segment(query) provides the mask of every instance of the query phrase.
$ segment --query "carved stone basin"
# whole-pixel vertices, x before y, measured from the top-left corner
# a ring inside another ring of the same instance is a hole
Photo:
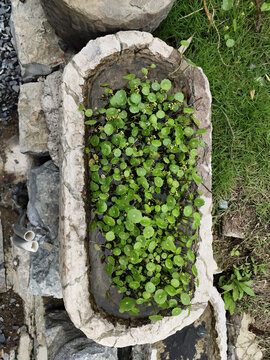
[[[142,67],[154,63],[158,66],[152,76],[159,80],[167,76],[181,64],[180,72],[187,67],[186,61],[181,59],[179,52],[148,33],[133,31],[126,31],[92,40],[79,52],[65,68],[62,87],[63,97],[63,117],[61,125],[61,172],[60,229],[59,233],[60,245],[60,270],[65,306],[73,323],[90,338],[103,345],[121,347],[137,344],[153,343],[169,336],[193,322],[202,314],[210,299],[213,282],[213,273],[216,267],[213,257],[211,228],[212,224],[211,209],[212,205],[211,190],[211,97],[208,81],[202,70],[196,67],[188,67],[179,78],[172,79],[174,89],[184,91],[189,103],[195,110],[195,116],[201,123],[200,127],[207,129],[207,133],[202,135],[206,146],[200,149],[197,164],[203,183],[197,186],[203,193],[205,205],[200,208],[201,222],[196,250],[196,266],[198,270],[199,286],[196,287],[189,314],[186,308],[180,315],[172,317],[165,316],[161,321],[151,322],[145,318],[139,319],[124,319],[123,315],[118,313],[118,302],[117,293],[109,302],[104,295],[109,282],[98,255],[90,239],[102,241],[101,234],[89,233],[88,180],[87,176],[88,170],[87,157],[84,150],[88,135],[88,131],[84,124],[84,114],[77,109],[82,103],[87,107],[99,106],[101,92],[99,84],[106,81],[114,89],[121,88],[125,83],[121,76],[131,72],[137,75]],[[141,316],[148,314],[142,312]]]
[[[155,30],[163,19],[165,19],[175,0],[41,0],[41,3],[47,16],[48,20],[55,29],[58,35],[64,39],[69,44],[75,48],[79,49],[91,39],[110,33],[114,33],[120,30],[138,30],[151,31]]]

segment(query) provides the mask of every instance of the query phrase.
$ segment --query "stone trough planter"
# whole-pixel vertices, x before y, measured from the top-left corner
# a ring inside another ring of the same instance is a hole
[[[175,0],[97,0],[40,0],[49,21],[56,31],[56,33],[72,46],[77,49],[81,49],[89,40],[110,33],[114,33],[120,30],[141,30],[150,32],[156,29],[162,20],[165,19]]]
[[[200,208],[201,222],[196,252],[196,266],[198,270],[199,284],[192,299],[190,315],[187,308],[178,316],[164,318],[158,322],[142,321],[133,322],[121,319],[111,312],[102,301],[104,290],[102,286],[107,280],[97,271],[98,265],[93,248],[89,243],[89,211],[87,207],[87,176],[88,168],[84,150],[87,137],[84,114],[78,111],[79,105],[83,104],[87,107],[98,106],[99,84],[105,80],[114,88],[121,88],[121,77],[116,75],[139,71],[143,63],[148,65],[154,62],[159,70],[158,76],[163,78],[178,67],[181,57],[178,51],[167,45],[162,41],[145,32],[127,31],[91,40],[72,60],[64,69],[62,90],[63,100],[63,116],[60,128],[61,139],[60,160],[61,175],[60,179],[60,229],[59,233],[60,247],[60,270],[65,306],[73,323],[90,338],[103,345],[118,347],[155,342],[163,339],[195,321],[204,311],[211,297],[213,286],[213,274],[216,268],[212,253],[211,214],[212,201],[211,194],[211,97],[208,81],[202,70],[196,67],[189,67],[177,80],[172,80],[175,90],[185,91],[189,102],[195,110],[195,115],[207,132],[203,137],[206,147],[199,149],[198,172],[204,183],[198,186],[206,205]],[[187,68],[186,62],[182,60],[181,69]]]

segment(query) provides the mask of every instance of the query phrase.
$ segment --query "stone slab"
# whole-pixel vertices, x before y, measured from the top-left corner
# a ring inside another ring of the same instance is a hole
[[[62,81],[62,71],[56,71],[49,75],[48,75],[44,81],[44,87],[41,102],[44,113],[46,123],[49,131],[47,147],[50,155],[55,164],[58,165],[59,159],[58,160],[59,154],[59,129],[60,117],[62,113],[61,85]]]
[[[59,171],[52,161],[48,161],[41,166],[30,170],[28,180],[28,187],[29,201],[27,209],[27,216],[30,222],[32,230],[36,233],[36,239],[39,244],[39,250],[35,253],[30,253],[30,273],[28,289],[33,295],[44,296],[53,296],[56,298],[62,298],[62,292],[59,274],[59,263],[58,258],[59,254],[58,243],[58,229],[59,195]]]
[[[19,0],[11,0],[12,6],[11,24],[12,34],[14,39],[19,61],[21,67],[22,75],[24,81],[29,81],[41,75],[49,75],[55,67],[65,62],[66,61],[64,53],[60,48],[58,44],[59,38],[47,20],[39,0],[32,0],[23,2]]]
[[[48,154],[47,144],[48,140],[48,131],[43,111],[41,103],[41,99],[43,92],[44,82],[36,82],[34,83],[29,83],[21,85],[18,106],[19,123],[20,143],[20,151],[25,154],[26,153],[35,156],[43,156]]]
[[[0,293],[6,292],[6,287],[5,264],[4,254],[3,241],[3,235],[1,219],[1,211],[0,213]]]
[[[86,338],[84,334],[73,325],[66,312],[61,310],[51,312],[45,316],[45,322],[46,326],[45,331],[46,341],[47,345],[48,359],[59,360],[112,360],[117,360],[118,358],[116,348],[110,348],[102,346],[89,339]]]
[[[179,316],[171,317],[165,317],[159,321],[136,327],[130,327],[126,325],[114,324],[93,310],[90,300],[89,287],[89,263],[87,251],[87,226],[84,200],[85,192],[85,185],[84,144],[85,140],[84,115],[77,110],[84,97],[84,85],[95,74],[97,67],[100,71],[125,53],[134,51],[134,45],[130,49],[128,45],[138,43],[138,32],[129,31],[128,36],[135,39],[122,44],[120,34],[106,36],[90,42],[81,52],[74,57],[64,70],[63,79],[63,116],[60,129],[61,137],[61,146],[60,157],[61,161],[60,192],[60,270],[65,306],[75,326],[82,330],[86,336],[103,345],[121,347],[138,344],[153,343],[169,336],[193,322],[203,313],[211,296],[213,285],[213,274],[216,269],[216,264],[213,258],[211,229],[212,223],[211,211],[212,207],[211,180],[211,97],[208,81],[202,70],[194,67],[187,69],[184,74],[192,90],[190,100],[195,110],[195,115],[201,123],[201,127],[209,130],[202,136],[206,147],[201,151],[198,163],[199,173],[203,180],[204,185],[198,185],[203,194],[205,205],[200,208],[201,220],[196,264],[198,271],[199,285],[192,300],[190,315],[186,309]],[[180,56],[178,52],[157,38],[149,43],[148,38],[145,34],[146,43],[140,45],[144,55],[161,64],[165,62],[177,69],[180,61]],[[180,71],[187,66],[186,62],[182,61]],[[125,43],[127,47],[125,52],[120,50]]]

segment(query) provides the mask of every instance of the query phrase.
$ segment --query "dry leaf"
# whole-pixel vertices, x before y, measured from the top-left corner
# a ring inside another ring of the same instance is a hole
[[[250,93],[251,100],[253,100],[255,95],[255,90],[251,90]]]

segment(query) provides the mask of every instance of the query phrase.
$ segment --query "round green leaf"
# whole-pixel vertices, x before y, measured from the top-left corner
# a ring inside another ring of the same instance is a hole
[[[90,117],[93,115],[93,111],[91,109],[87,109],[85,112],[85,116]]]
[[[114,226],[115,224],[115,220],[111,217],[106,215],[103,219],[106,224],[110,226]]]
[[[189,137],[193,135],[194,134],[194,130],[190,127],[186,127],[184,130],[184,134]]]
[[[172,315],[175,316],[179,315],[182,311],[181,308],[174,308],[172,311]]]
[[[130,209],[132,210],[129,210],[127,214],[127,218],[130,222],[135,223],[139,223],[142,219],[142,214],[140,210],[134,209]]]
[[[184,259],[179,255],[175,255],[177,256],[174,256],[173,260],[174,264],[175,264],[180,267],[183,266],[184,266]]]
[[[160,88],[160,84],[159,83],[155,81],[154,84],[153,82],[151,86],[153,90],[158,91]]]
[[[190,296],[186,293],[182,293],[180,296],[180,297],[182,304],[187,306],[188,304],[189,306],[190,300]]]
[[[147,282],[145,286],[145,288],[146,292],[150,293],[154,293],[156,289],[156,286],[151,282]]]
[[[120,305],[120,310],[126,311],[130,311],[133,307],[134,309],[135,304],[135,300],[132,298],[127,297],[123,298],[120,302],[119,307]]]
[[[96,135],[95,135],[91,137],[90,141],[91,145],[94,145],[92,146],[97,147],[99,143],[99,137]]]
[[[114,129],[113,125],[109,123],[108,123],[104,126],[104,130],[106,134],[110,136],[113,133]]]
[[[145,176],[146,174],[146,170],[143,168],[138,168],[137,170],[136,168],[137,175],[140,176]]]
[[[182,92],[178,92],[174,95],[174,99],[178,101],[183,101],[184,99],[184,94]]]
[[[235,45],[235,41],[232,39],[228,39],[226,42],[226,46],[229,47],[229,48],[234,46]]]
[[[105,201],[101,200],[99,200],[96,205],[96,209],[98,213],[104,213],[107,209],[107,205]]]
[[[101,150],[104,155],[107,156],[111,153],[111,147],[110,145],[106,143],[102,143],[101,146]]]
[[[119,216],[119,212],[120,214],[118,207],[115,205],[113,206],[109,209],[109,215],[115,218],[118,218]]]
[[[204,205],[205,203],[205,201],[204,200],[200,198],[196,198],[194,201],[194,205],[198,207],[200,207]]]
[[[184,211],[183,211],[185,216],[188,217],[190,217],[192,215],[193,209],[191,205],[186,206],[184,207]]]
[[[144,228],[143,232],[143,236],[146,238],[151,238],[154,234],[154,230],[152,226],[148,226]]]
[[[112,231],[108,231],[110,232],[107,232],[105,236],[107,241],[111,241],[115,239],[115,235]]]
[[[167,299],[167,295],[165,291],[161,289],[160,289],[156,291],[154,296],[154,300],[155,300],[157,304],[163,304]]]
[[[159,177],[155,177],[154,180],[155,183],[157,187],[160,187],[158,188],[162,187],[163,183],[164,183],[163,179]]]
[[[179,280],[177,279],[173,279],[171,280],[171,284],[174,288],[178,288],[180,284]]]
[[[141,101],[141,95],[136,93],[133,93],[130,97],[131,102],[136,105],[138,105]]]
[[[160,86],[161,84],[161,89],[166,90],[164,91],[169,91],[171,89],[172,85],[171,81],[168,79],[164,79],[162,80]]]

